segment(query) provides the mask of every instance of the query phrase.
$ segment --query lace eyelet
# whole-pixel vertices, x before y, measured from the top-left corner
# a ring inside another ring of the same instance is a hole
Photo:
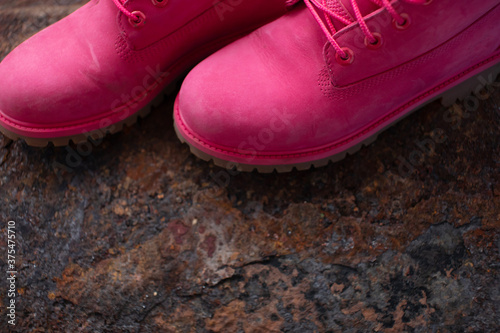
[[[166,6],[168,4],[169,0],[152,0],[153,5],[157,7],[162,8]]]
[[[340,65],[345,66],[350,65],[353,63],[354,59],[354,54],[352,50],[346,47],[342,47],[344,48],[340,48],[346,53],[347,57],[346,59],[342,58],[337,52],[336,55],[336,60]]]
[[[137,17],[137,21],[135,21],[130,18],[129,17],[129,22],[134,28],[138,28],[143,27],[146,21],[146,17],[145,14],[139,11],[135,11],[131,14]]]
[[[370,43],[367,37],[365,37],[364,43],[367,48],[370,49],[374,50],[379,48],[382,46],[383,42],[383,40],[381,34],[377,33],[372,33],[376,40],[375,43]]]
[[[393,20],[393,25],[396,29],[401,30],[405,30],[411,25],[411,21],[409,15],[405,13],[399,15],[404,19],[404,23],[400,24],[395,20]]]

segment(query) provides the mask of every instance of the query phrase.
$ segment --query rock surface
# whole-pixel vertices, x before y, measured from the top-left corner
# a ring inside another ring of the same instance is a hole
[[[500,87],[497,83],[472,112],[459,103],[449,110],[434,102],[384,133],[374,144],[339,163],[321,169],[272,175],[230,173],[197,159],[175,138],[171,121],[172,95],[146,119],[97,145],[37,149],[0,137],[0,170],[1,272],[6,272],[7,221],[16,220],[17,244],[17,326],[12,330],[22,332],[240,332],[497,332],[500,326]],[[0,53],[2,57],[30,35],[76,9],[81,1],[26,1],[0,1]],[[0,278],[1,333],[11,329],[6,323],[7,280]]]

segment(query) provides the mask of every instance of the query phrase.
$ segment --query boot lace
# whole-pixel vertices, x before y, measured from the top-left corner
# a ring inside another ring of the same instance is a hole
[[[342,61],[352,60],[352,51],[339,45],[333,36],[337,31],[332,23],[332,19],[336,20],[345,25],[349,25],[357,21],[368,43],[373,46],[380,42],[380,35],[371,32],[367,25],[365,20],[361,13],[357,0],[350,0],[351,5],[355,16],[355,20],[351,19],[344,10],[339,7],[326,5],[328,0],[303,0],[318,23],[336,52],[338,57]],[[403,28],[409,24],[409,19],[407,15],[398,13],[389,0],[368,0],[380,7],[384,7],[389,13],[393,17],[395,26],[399,28]],[[408,3],[427,5],[431,0],[402,0]]]
[[[125,4],[126,0],[113,0],[113,1],[120,11],[125,15],[131,20],[134,22],[139,23],[140,19],[139,15],[135,15],[124,7],[124,2]]]
[[[129,18],[129,22],[134,26],[138,26],[144,24],[145,20],[145,16],[142,12],[138,11],[132,11],[132,12],[125,8],[124,4],[129,0],[113,0],[113,1],[118,8],[123,14]],[[169,0],[152,0],[153,5],[157,7],[163,7],[167,5],[168,1]]]

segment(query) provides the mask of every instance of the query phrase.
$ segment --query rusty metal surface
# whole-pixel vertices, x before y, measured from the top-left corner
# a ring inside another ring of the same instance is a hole
[[[458,104],[449,110],[434,102],[387,131],[371,146],[341,162],[321,169],[280,175],[240,174],[230,173],[194,158],[173,134],[171,112],[173,96],[137,124],[98,143],[60,148],[34,148],[0,137],[0,272],[6,271],[7,221],[15,219],[17,231],[17,325],[11,328],[6,324],[7,280],[0,278],[0,331],[39,332],[345,332],[497,332],[500,325],[500,148],[500,87],[492,84],[473,109]],[[0,44],[2,56],[33,33],[74,10],[73,2],[47,1],[0,2]]]

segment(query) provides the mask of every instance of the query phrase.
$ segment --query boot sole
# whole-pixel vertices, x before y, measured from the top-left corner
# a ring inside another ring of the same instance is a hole
[[[131,127],[137,122],[139,118],[144,118],[151,112],[153,108],[161,105],[165,98],[165,96],[174,92],[178,82],[177,80],[172,83],[152,100],[147,106],[141,109],[129,117],[119,122],[113,124],[108,128],[97,129],[80,134],[62,137],[52,138],[37,138],[20,135],[5,128],[0,124],[0,132],[8,138],[14,141],[21,139],[25,141],[27,145],[41,148],[46,147],[51,143],[57,147],[70,145],[70,143],[77,144],[83,143],[91,140],[102,140],[102,138],[123,131],[124,126]]]
[[[225,151],[219,147],[214,147],[194,136],[183,123],[179,112],[178,98],[174,107],[174,125],[176,133],[181,142],[187,144],[193,154],[205,161],[212,161],[216,165],[228,169],[235,169],[242,172],[250,172],[269,173],[276,172],[281,173],[290,172],[295,169],[300,171],[309,169],[313,167],[322,167],[343,160],[348,155],[352,155],[359,151],[363,146],[368,146],[376,140],[378,135],[398,122],[429,103],[440,100],[443,106],[448,107],[459,101],[464,99],[473,92],[485,87],[487,82],[477,79],[493,76],[494,81],[500,73],[500,54],[491,58],[448,80],[442,84],[420,95],[407,105],[414,105],[407,108],[403,107],[388,114],[387,120],[362,134],[357,133],[343,140],[345,144],[332,148],[333,154],[325,158],[314,159],[314,151],[310,161],[286,164],[271,163],[281,159],[291,160],[290,155],[264,156],[254,156],[251,160],[260,159],[260,164],[249,164],[232,161],[231,156],[238,155],[233,151]],[[216,157],[211,151],[216,151],[217,155],[227,155],[228,159]],[[239,157],[244,158],[241,154]]]

